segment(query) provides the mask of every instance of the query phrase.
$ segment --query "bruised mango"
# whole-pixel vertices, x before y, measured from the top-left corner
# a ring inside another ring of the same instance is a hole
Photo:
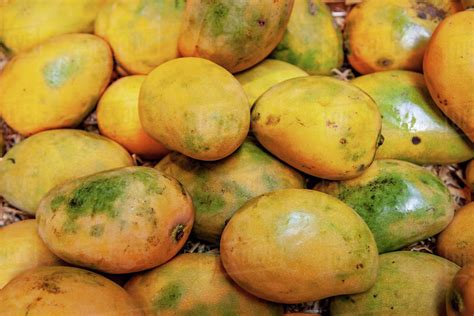
[[[316,300],[336,295],[362,292],[368,290],[375,282],[378,266],[377,248],[373,236],[364,221],[348,206],[335,198],[321,192],[299,189],[286,189],[265,194],[253,199],[244,205],[231,219],[224,230],[220,243],[221,259],[226,270],[235,282],[245,290],[261,298],[276,302],[287,303],[298,303]]]
[[[140,271],[158,266],[172,258],[184,246],[193,224],[194,210],[191,198],[178,181],[152,168],[142,167],[129,167],[111,170],[67,182],[50,191],[41,201],[37,212],[38,228],[41,238],[56,255],[70,263],[110,273],[120,274]]]
[[[446,297],[446,308],[447,316],[470,316],[474,315],[474,265],[469,265],[464,267],[458,271],[453,280],[452,288],[451,288]]]
[[[141,88],[139,100],[139,113],[141,122],[144,129],[149,135],[169,148],[190,157],[201,160],[219,160],[231,154],[241,145],[248,133],[250,121],[250,114],[248,100],[242,87],[239,83],[227,70],[205,59],[192,57],[175,59],[159,66],[148,75]]]
[[[434,100],[440,109],[469,137],[471,141],[474,141],[474,94],[472,89],[474,80],[474,63],[472,57],[474,54],[474,10],[467,10],[456,14],[449,17],[441,23],[434,33],[427,48],[424,60],[423,69],[428,88]]]
[[[129,74],[148,74],[157,66],[167,61],[178,57],[178,39],[186,0],[145,0],[139,1],[119,0],[111,2],[103,8],[97,18],[95,25],[95,34],[105,39],[111,46],[117,61]]]
[[[8,311],[8,316],[39,315],[113,315],[136,316],[143,315],[141,310],[126,291],[118,285],[102,276],[89,271],[71,267],[53,266],[55,267],[42,267],[27,271],[9,282],[0,292],[0,308],[1,312]]]
[[[218,255],[210,254],[193,253],[180,255],[164,265],[134,277],[125,286],[127,291],[138,303],[147,315],[158,315],[162,316],[171,315],[257,315],[267,316],[283,314],[283,308],[278,305],[258,299],[239,288],[227,275],[221,263]]]
[[[30,50],[19,54],[10,61],[0,74],[0,111],[3,118],[12,128],[24,135],[30,135],[45,130],[66,127],[73,127],[79,124],[88,113],[93,109],[109,82],[112,72],[113,61],[110,49],[106,42],[96,36],[88,34],[68,34],[51,38]]]
[[[441,256],[462,266],[469,264],[474,264],[474,232],[472,228],[474,224],[474,203],[469,203],[456,212],[454,218],[447,228],[440,234],[437,240],[437,253]]]
[[[453,218],[454,212],[454,206],[449,192],[440,179],[422,167],[404,161],[388,160],[376,160],[362,175],[354,179],[338,182],[323,182],[317,185],[316,189],[334,196],[340,199],[354,209],[366,222],[374,235],[380,253],[396,250],[415,242],[437,234],[445,228]]]
[[[330,75],[332,69],[342,66],[344,57],[341,31],[335,23],[332,16],[331,11],[323,1],[319,0],[295,0],[294,7],[283,39],[272,53],[272,58],[285,61],[298,66],[312,75]]]
[[[372,97],[377,104],[382,117],[382,133],[384,140],[383,144],[377,149],[376,159],[397,159],[404,160],[419,164],[451,164],[465,161],[474,157],[474,147],[468,139],[448,122],[449,121],[437,107],[427,89],[423,75],[414,72],[394,70],[374,73],[356,78],[350,82]]]
[[[0,289],[6,285],[9,281],[26,270],[37,267],[44,266],[57,265],[61,264],[61,260],[50,251],[39,237],[37,231],[37,225],[35,219],[30,219],[14,223],[0,228]]]
[[[291,168],[285,165],[261,149],[248,139],[235,153],[225,159],[215,162],[202,162],[194,160],[178,153],[172,153],[164,158],[156,167],[158,169],[172,176],[182,183],[192,196],[196,211],[196,218],[193,231],[197,237],[214,243],[218,243],[225,224],[237,210],[246,202],[252,198],[262,194],[280,189],[293,188],[304,188],[305,184],[303,177]]]
[[[371,98],[358,88],[348,83],[330,77],[313,76],[291,79],[274,86],[258,99],[252,111],[252,131],[260,143],[273,154],[297,169],[314,176],[329,179],[346,179],[353,178],[359,175],[372,163],[379,140],[379,135],[381,127],[381,119],[376,105]]]
[[[53,130],[39,133],[17,144],[6,154],[0,162],[0,194],[12,205],[31,214],[35,214],[39,202],[48,191],[57,185],[66,181],[110,169],[133,165],[132,159],[126,150],[116,143],[104,137],[88,132],[76,130]]]
[[[346,21],[346,27],[344,31],[345,45],[348,52],[347,57],[349,62],[359,73],[364,74],[380,71],[398,69],[421,71],[425,50],[431,35],[441,20],[457,11],[458,7],[452,0],[428,0],[424,1],[410,0],[365,0],[353,8],[348,15]]]
[[[203,0],[194,0],[186,3],[183,25],[179,39],[179,51],[183,56],[192,57],[200,57],[208,59],[222,66],[233,73],[241,71],[253,66],[268,56],[281,40],[285,31],[292,9],[294,0],[283,0],[279,1],[265,0],[246,0],[242,1],[224,0],[207,1]]]
[[[330,307],[331,315],[397,315],[401,316],[410,315],[445,315],[445,297],[453,278],[460,268],[455,264],[445,259],[429,254],[416,252],[400,251],[380,255],[379,266],[379,273],[375,285],[366,292],[354,295],[336,297],[332,301]]]
[[[254,67],[238,74],[234,77],[240,82],[248,97],[251,107],[257,99],[267,90],[273,86],[286,80],[298,77],[304,77],[308,75],[306,72],[295,66],[282,61],[270,59],[266,59]]]

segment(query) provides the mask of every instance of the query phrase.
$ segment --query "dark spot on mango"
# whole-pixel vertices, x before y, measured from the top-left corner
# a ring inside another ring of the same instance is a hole
[[[362,269],[364,267],[363,263],[360,263],[356,265],[356,269]]]
[[[185,225],[182,224],[178,224],[174,229],[172,233],[172,237],[174,241],[178,242],[181,240],[184,235],[184,233]]]
[[[266,22],[265,20],[261,19],[259,19],[258,22],[259,26],[261,27],[265,26]]]
[[[388,67],[392,65],[393,63],[393,61],[389,59],[385,58],[381,58],[377,60],[377,64],[382,67]]]
[[[348,141],[344,138],[342,138],[339,140],[340,144],[341,144],[345,145],[347,142]]]
[[[385,140],[384,136],[381,134],[380,133],[377,141],[377,147],[378,147],[382,146]]]
[[[329,121],[326,121],[326,126],[329,127],[333,128],[337,128],[338,126],[335,122],[331,121],[327,120]]]
[[[158,293],[157,297],[153,301],[153,306],[156,311],[172,309],[176,308],[179,304],[184,293],[184,289],[180,284],[176,283],[170,283],[161,289]]]
[[[271,115],[267,117],[266,125],[275,125],[279,123],[280,122],[280,118],[279,116],[277,117]]]
[[[420,1],[416,1],[415,9],[417,12],[417,16],[422,19],[439,20],[443,20],[446,16],[446,12],[430,3]]]
[[[365,168],[365,164],[361,164],[358,168],[357,171],[360,172],[364,170]]]
[[[41,289],[48,292],[53,294],[57,294],[61,292],[61,291],[60,287],[55,284],[55,283],[47,281],[45,281],[41,284],[40,289]]]
[[[419,137],[415,136],[412,138],[412,143],[415,145],[417,145],[421,143],[421,139]]]
[[[377,298],[378,294],[374,294],[373,297],[373,298]]]
[[[462,299],[459,294],[455,291],[452,291],[450,294],[449,302],[454,311],[459,312],[460,312]]]
[[[16,160],[13,158],[7,158],[6,160],[12,163],[12,164],[16,164]]]
[[[257,112],[257,113],[252,116],[252,121],[254,122],[258,122],[256,121],[260,120],[261,116],[261,114]]]

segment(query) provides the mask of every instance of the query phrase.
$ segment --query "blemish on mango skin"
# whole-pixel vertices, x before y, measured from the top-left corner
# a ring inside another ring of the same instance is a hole
[[[43,75],[46,82],[48,86],[55,89],[59,88],[63,85],[70,79],[80,70],[81,66],[80,60],[68,57],[63,57],[52,61],[45,65],[43,69]]]
[[[179,304],[181,300],[184,293],[184,288],[180,284],[176,283],[171,283],[161,289],[157,296],[153,301],[153,306],[156,311],[168,310],[176,308]]]
[[[280,121],[280,117],[278,116],[269,115],[267,118],[266,123],[264,124],[269,125],[275,125],[279,123]]]

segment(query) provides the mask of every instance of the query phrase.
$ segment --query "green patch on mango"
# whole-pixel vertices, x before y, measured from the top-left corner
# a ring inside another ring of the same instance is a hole
[[[167,310],[176,308],[179,304],[184,294],[184,288],[178,283],[171,283],[162,288],[161,290],[157,295],[153,301],[153,306],[156,311]]]
[[[52,61],[45,65],[43,69],[43,75],[46,82],[49,86],[56,89],[59,88],[75,75],[81,68],[81,61],[77,58],[70,58],[72,57],[65,57],[59,58]]]
[[[104,232],[105,226],[104,224],[96,224],[98,225],[93,225],[90,229],[90,236],[94,237],[98,237],[102,236]]]

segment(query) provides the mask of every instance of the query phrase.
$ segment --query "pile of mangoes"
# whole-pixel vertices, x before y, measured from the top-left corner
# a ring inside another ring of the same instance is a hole
[[[322,0],[54,0],[0,0],[0,47],[10,59],[0,74],[0,114],[5,124],[26,138],[7,151],[0,162],[0,195],[12,206],[35,217],[0,228],[0,315],[283,315],[284,306],[329,298],[331,315],[474,315],[474,202],[457,210],[446,184],[422,165],[459,163],[466,168],[466,183],[474,187],[474,148],[474,11],[473,0],[363,0],[349,12],[343,34]],[[403,251],[409,245],[437,235],[437,254]],[[189,238],[217,246],[220,253],[182,253]],[[332,70],[341,67],[345,58],[358,76],[350,82],[331,77]],[[78,128],[95,109],[100,135]],[[144,159],[155,168],[136,164]]]

